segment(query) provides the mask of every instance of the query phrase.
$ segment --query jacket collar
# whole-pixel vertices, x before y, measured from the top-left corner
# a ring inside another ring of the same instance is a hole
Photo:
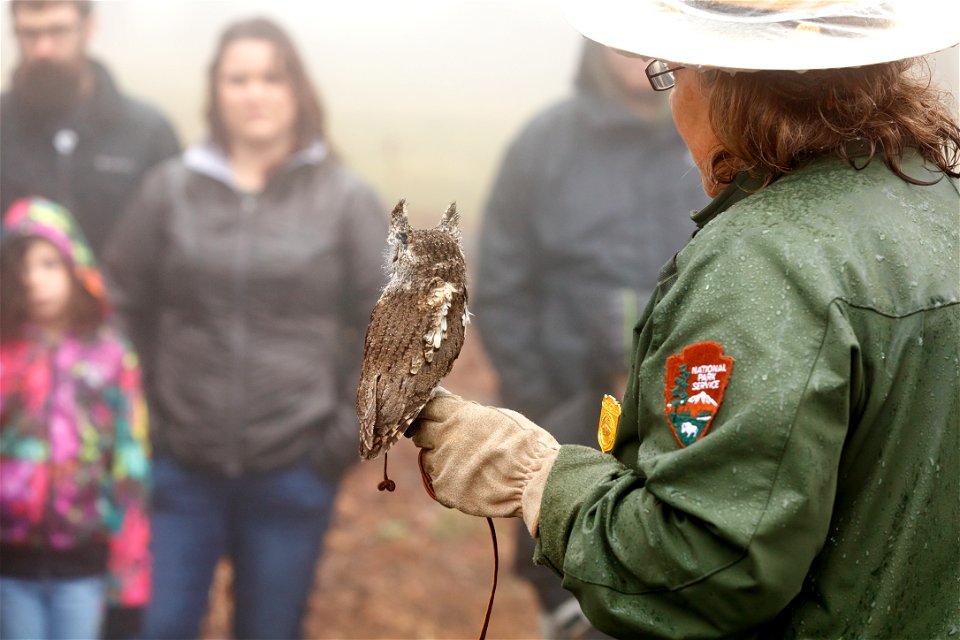
[[[706,207],[694,212],[691,217],[699,229],[703,228],[706,224],[735,204],[760,189],[762,181],[749,175],[745,171],[737,174],[733,182],[722,192],[711,201]]]
[[[760,179],[752,177],[745,172],[740,172],[727,188],[702,209],[693,213],[691,217],[699,229],[703,227],[714,218],[748,196],[764,188]],[[851,140],[846,145],[846,152],[849,159],[870,158],[870,146],[868,142],[862,139]],[[827,159],[829,156],[819,156],[812,159],[811,162]],[[859,168],[861,163],[856,163]]]
[[[189,147],[183,154],[183,162],[187,169],[214,179],[236,190],[234,178],[226,152],[218,145],[209,140]],[[316,139],[310,144],[292,154],[279,169],[277,173],[285,173],[307,165],[318,165],[329,156],[329,147],[323,139]]]
[[[104,65],[91,58],[89,62],[93,76],[93,92],[88,101],[81,104],[80,110],[89,109],[90,116],[104,123],[113,123],[122,112],[122,97],[111,75]]]

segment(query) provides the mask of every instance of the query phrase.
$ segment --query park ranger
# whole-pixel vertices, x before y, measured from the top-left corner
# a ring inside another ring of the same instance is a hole
[[[648,75],[655,89],[668,90],[676,126],[692,153],[711,203],[694,215],[697,234],[660,272],[658,288],[634,332],[632,366],[619,420],[609,412],[601,422],[601,449],[561,444],[519,413],[481,405],[441,392],[426,406],[413,437],[440,502],[474,515],[521,517],[538,541],[536,560],[555,569],[596,627],[618,637],[755,637],[934,638],[960,632],[960,260],[958,172],[960,130],[918,56],[954,45],[960,37],[957,3],[916,0],[860,1],[760,0],[573,0],[567,17],[587,38],[650,60]]]

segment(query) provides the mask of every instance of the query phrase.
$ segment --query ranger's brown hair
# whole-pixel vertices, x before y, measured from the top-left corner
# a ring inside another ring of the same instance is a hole
[[[280,68],[291,88],[296,105],[296,119],[294,136],[295,148],[302,148],[318,137],[326,137],[325,123],[326,117],[325,111],[291,38],[279,25],[265,18],[253,18],[232,24],[222,33],[213,59],[208,67],[207,120],[212,140],[229,151],[230,141],[219,108],[217,96],[218,74],[225,50],[235,41],[249,39],[266,41],[273,45],[280,64]]]
[[[929,81],[929,69],[915,64],[916,60],[902,60],[856,68],[815,70],[800,73],[789,71],[768,71],[731,73],[714,70],[701,73],[701,79],[710,84],[710,122],[721,145],[707,161],[707,179],[723,185],[731,182],[738,171],[746,171],[768,184],[780,175],[792,172],[812,157],[833,154],[861,169],[877,155],[900,178],[913,184],[929,184],[902,172],[901,161],[906,148],[916,149],[929,165],[954,178],[960,174],[960,129],[942,99],[942,93]],[[869,159],[855,161],[847,155],[847,144],[860,139],[871,149]]]

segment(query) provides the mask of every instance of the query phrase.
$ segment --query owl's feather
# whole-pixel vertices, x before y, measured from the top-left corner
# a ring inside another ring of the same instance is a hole
[[[464,263],[455,208],[452,204],[436,228],[428,230],[409,229],[402,200],[395,210],[388,245],[395,250],[391,278],[373,311],[366,336],[363,362],[357,396],[357,409],[361,427],[360,454],[363,459],[373,459],[397,441],[419,413],[442,378],[448,374],[463,345],[468,314]]]

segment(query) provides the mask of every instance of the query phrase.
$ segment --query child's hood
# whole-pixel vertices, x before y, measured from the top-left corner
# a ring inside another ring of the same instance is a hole
[[[39,237],[52,243],[63,255],[84,288],[103,304],[107,304],[103,280],[89,245],[74,218],[67,209],[56,203],[40,198],[26,198],[14,202],[4,215],[2,236],[5,240],[16,237]]]

